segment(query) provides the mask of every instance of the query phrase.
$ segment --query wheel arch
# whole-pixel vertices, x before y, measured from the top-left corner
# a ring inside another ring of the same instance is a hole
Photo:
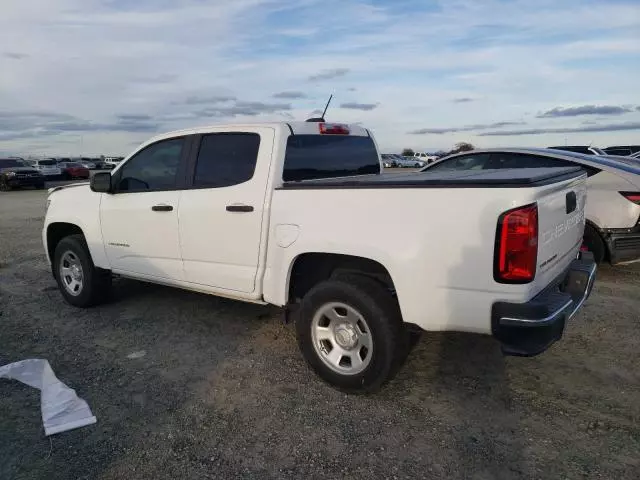
[[[51,262],[53,262],[54,255],[56,247],[62,239],[70,235],[79,234],[86,238],[82,228],[75,224],[66,222],[53,222],[48,225],[46,233],[47,253]]]
[[[305,252],[296,256],[291,262],[287,276],[286,293],[285,303],[293,303],[304,296],[311,288],[320,282],[341,275],[361,275],[374,279],[395,293],[395,286],[390,273],[386,267],[378,261],[370,258],[346,254],[322,252]]]
[[[589,219],[585,219],[585,228],[590,227],[599,237],[602,242],[604,249],[604,256],[603,261],[611,261],[611,255],[610,250],[609,243],[601,228],[598,227],[595,222]]]

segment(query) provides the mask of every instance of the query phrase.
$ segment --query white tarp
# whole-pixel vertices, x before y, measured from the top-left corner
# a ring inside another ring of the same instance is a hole
[[[96,423],[96,418],[92,413],[86,402],[77,396],[75,391],[64,384],[56,377],[48,361],[44,359],[29,359],[0,366],[0,378],[4,378],[16,380],[35,388],[41,390],[41,407],[43,423],[46,436]]]

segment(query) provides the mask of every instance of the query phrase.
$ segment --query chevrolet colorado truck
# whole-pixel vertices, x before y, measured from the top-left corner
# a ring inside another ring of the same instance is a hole
[[[591,256],[579,253],[585,221],[586,173],[578,167],[516,169],[398,174],[383,174],[378,149],[370,131],[360,126],[317,122],[228,125],[184,130],[158,136],[143,144],[111,172],[95,174],[89,183],[50,188],[42,241],[63,299],[74,306],[89,307],[107,299],[113,274],[243,301],[280,306],[294,319],[299,347],[308,364],[321,378],[344,391],[373,392],[393,376],[403,362],[416,335],[423,331],[463,331],[494,336],[506,354],[527,356],[539,354],[560,338],[566,325],[590,294],[597,268]]]

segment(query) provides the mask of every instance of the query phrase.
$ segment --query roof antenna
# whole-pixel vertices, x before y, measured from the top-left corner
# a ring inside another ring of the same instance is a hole
[[[325,121],[324,117],[326,113],[332,99],[333,95],[331,94],[325,107],[321,117],[315,117],[307,119],[306,122],[325,122]]]

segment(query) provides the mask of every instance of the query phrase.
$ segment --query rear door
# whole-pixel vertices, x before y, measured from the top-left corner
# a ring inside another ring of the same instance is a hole
[[[186,281],[219,289],[248,293],[255,291],[255,281],[258,268],[263,217],[275,132],[271,127],[249,127],[239,131],[229,132],[223,130],[196,136],[188,176],[188,189],[183,192],[179,209],[179,227],[185,276]]]

